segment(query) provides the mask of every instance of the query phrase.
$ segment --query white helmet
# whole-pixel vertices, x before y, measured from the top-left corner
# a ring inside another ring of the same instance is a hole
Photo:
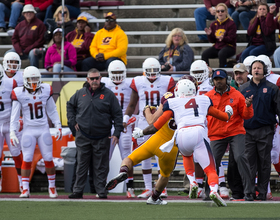
[[[264,75],[265,77],[269,75],[271,73],[272,67],[272,63],[269,57],[265,55],[260,55],[256,57],[255,60],[260,60],[264,62],[266,66],[267,70],[267,74]]]
[[[12,73],[16,73],[21,67],[21,60],[18,54],[14,52],[9,52],[4,56],[3,61],[3,66],[5,71]],[[11,63],[11,61],[16,61],[16,63]]]
[[[40,88],[41,82],[41,74],[38,68],[37,68],[33,66],[29,66],[25,68],[23,72],[23,81],[24,87],[28,89],[32,89],[34,91],[39,88]]]
[[[209,70],[207,65],[205,61],[201,60],[196,60],[191,64],[190,71],[190,75],[196,78],[197,82],[200,84],[206,80],[209,76]],[[199,73],[196,73],[196,71],[199,71]]]
[[[244,59],[243,63],[245,66],[248,72],[250,71],[250,67],[253,61],[255,60],[256,56],[250,55],[252,56],[248,56]]]
[[[174,91],[175,97],[182,97],[191,96],[195,96],[196,92],[196,87],[193,82],[187,79],[183,79],[183,80],[178,81],[175,87]]]
[[[158,60],[154,58],[147,58],[143,63],[143,67],[142,65],[143,71],[148,79],[152,79],[150,80],[156,79],[160,76],[161,68],[161,66]]]
[[[124,79],[125,81],[126,75],[126,68],[123,62],[119,60],[115,60],[111,62],[110,63],[108,67],[108,74],[110,79],[115,83],[121,83]],[[117,73],[114,73],[115,72]]]

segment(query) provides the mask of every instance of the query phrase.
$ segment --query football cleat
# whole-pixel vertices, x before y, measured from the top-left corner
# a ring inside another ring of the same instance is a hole
[[[2,190],[2,185],[1,172],[0,173],[0,193]]]
[[[52,198],[57,198],[58,196],[57,192],[55,187],[52,187],[48,189],[49,193],[49,197]]]
[[[194,180],[193,183],[190,184],[189,198],[192,199],[196,199],[198,196],[198,185]]]
[[[147,201],[147,204],[152,205],[165,205],[168,203],[160,198],[158,198],[155,202],[152,198],[152,196],[150,196]]]
[[[22,194],[23,191],[23,186],[20,186],[19,189]]]
[[[136,196],[134,192],[134,189],[132,188],[128,188],[127,193],[126,191],[127,198],[135,198]]]
[[[128,178],[128,174],[126,172],[122,172],[120,173],[115,177],[108,182],[105,187],[107,191],[108,190],[111,190],[115,188],[120,182],[122,182]]]
[[[224,199],[228,199],[229,197],[229,189],[226,187],[220,187],[219,190],[220,197]]]
[[[152,191],[147,189],[148,190],[145,190],[142,192],[143,193],[137,196],[139,198],[143,198],[147,199],[148,198],[152,195]]]
[[[168,196],[166,188],[165,188],[160,195],[161,198],[167,198]]]
[[[209,196],[212,201],[214,201],[215,204],[219,207],[226,207],[227,205],[223,199],[222,199],[218,193],[212,190],[213,191],[211,191]]]
[[[197,198],[204,198],[205,197],[205,193],[203,188],[199,187],[198,188]]]
[[[19,197],[22,198],[29,198],[30,194],[28,189],[24,189]]]
[[[267,193],[266,198],[268,200],[273,200],[273,198],[272,193]]]

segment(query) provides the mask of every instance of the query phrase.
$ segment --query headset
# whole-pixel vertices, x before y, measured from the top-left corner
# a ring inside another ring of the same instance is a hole
[[[249,71],[249,72],[252,76],[252,67],[255,62],[260,62],[263,66],[263,74],[265,77],[268,73],[267,66],[262,60],[254,60],[250,66]],[[258,75],[260,74],[255,74]]]
[[[211,77],[209,79],[209,83],[211,86],[215,86],[214,83],[213,76],[216,71],[222,71],[226,73],[227,77],[226,76],[226,81],[227,85],[230,85],[232,80],[232,77],[229,75],[228,74],[226,70],[220,69],[216,69],[213,73]]]

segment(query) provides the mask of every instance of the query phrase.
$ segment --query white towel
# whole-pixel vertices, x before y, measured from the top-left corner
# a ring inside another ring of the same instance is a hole
[[[162,152],[166,152],[169,153],[172,149],[173,148],[175,139],[177,135],[177,129],[174,133],[174,134],[171,140],[165,143],[161,146],[160,145],[160,149]]]

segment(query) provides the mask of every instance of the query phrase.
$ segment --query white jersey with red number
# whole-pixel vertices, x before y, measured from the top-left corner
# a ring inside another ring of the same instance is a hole
[[[23,86],[23,73],[21,71],[17,71],[13,77],[8,77],[4,72],[4,77],[2,78],[13,78],[17,83],[17,85],[18,87]]]
[[[267,80],[276,85],[279,87],[280,87],[280,75],[272,73],[270,74],[266,77],[266,81]]]
[[[143,110],[146,105],[155,106],[157,106],[156,107],[160,105],[161,98],[167,91],[171,91],[174,86],[175,86],[175,82],[172,77],[168,76],[161,75],[152,83],[148,80],[146,76],[138,76],[133,79],[131,84],[130,86],[133,90],[137,92],[139,97],[139,119],[138,126],[141,128],[145,128],[148,124],[143,114]],[[145,125],[140,122],[144,122],[145,120]]]
[[[11,112],[12,108],[12,104],[11,95],[12,91],[16,86],[17,88],[17,84],[15,80],[11,78],[2,78],[2,81],[0,87],[0,124],[11,121],[10,120]]]
[[[130,86],[132,79],[130,78],[125,78],[125,79],[122,83],[118,85],[114,84],[110,78],[106,77],[102,77],[101,80],[101,81],[106,84],[104,85],[108,88],[114,93],[119,101],[119,103],[122,109],[123,114],[123,116],[129,103],[132,90],[130,87]]]
[[[199,85],[198,86],[197,95],[202,95],[213,89],[213,88],[212,84],[211,86],[209,82],[209,78],[208,78]]]
[[[209,97],[203,95],[201,96],[196,96],[184,98],[178,98],[168,99],[168,100],[164,105],[163,109],[164,111],[168,110],[172,110],[173,112],[175,121],[178,129],[187,126],[201,125],[201,126],[205,127],[205,123],[206,115],[208,114],[208,110],[211,105],[212,107],[212,103]]]
[[[13,90],[11,95],[13,102],[11,118],[11,122],[10,129],[15,131],[16,127],[16,123],[18,120],[20,114],[20,110],[22,110],[24,128],[26,126],[38,126],[47,125],[48,121],[47,114],[55,126],[60,125],[59,117],[56,108],[56,106],[52,97],[53,92],[52,91],[52,87],[48,84],[41,84],[41,87],[34,93],[29,93],[27,89],[23,87],[18,87]]]

